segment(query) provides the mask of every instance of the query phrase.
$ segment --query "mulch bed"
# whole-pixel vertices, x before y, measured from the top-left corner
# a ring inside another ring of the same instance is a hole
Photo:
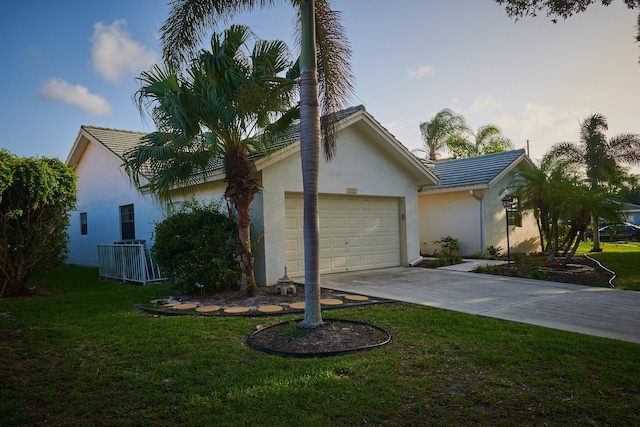
[[[579,271],[574,267],[563,267],[560,265],[551,266],[541,269],[537,266],[523,265],[517,262],[510,269],[506,266],[502,266],[498,271],[490,273],[505,276],[512,276],[536,279],[540,279],[540,275],[546,276],[546,280],[558,282],[592,286],[608,287],[612,274],[603,269],[595,262],[583,256],[577,256],[572,258],[569,264],[591,267],[590,271]],[[529,255],[529,256],[539,258],[541,266],[545,257],[541,254]],[[517,274],[510,270],[517,270]]]
[[[301,328],[297,326],[298,320],[283,322],[266,327],[259,326],[257,331],[250,338],[252,345],[261,350],[286,356],[291,356],[341,354],[358,350],[368,349],[378,345],[384,345],[389,341],[390,337],[386,331],[369,324],[338,319],[325,319],[324,324],[314,328]]]

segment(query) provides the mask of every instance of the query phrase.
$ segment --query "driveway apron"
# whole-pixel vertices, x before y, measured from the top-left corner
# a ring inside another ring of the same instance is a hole
[[[444,309],[591,335],[640,343],[640,292],[601,288],[570,284],[438,269],[396,267],[385,269],[330,274],[321,276],[322,287],[347,292],[429,306]]]

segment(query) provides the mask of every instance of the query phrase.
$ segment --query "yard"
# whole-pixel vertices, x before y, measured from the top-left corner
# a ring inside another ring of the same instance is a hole
[[[98,281],[96,269],[68,266],[31,279],[38,296],[0,302],[0,361],[3,379],[0,391],[0,425],[318,425],[602,425],[637,425],[640,421],[640,345],[542,328],[408,304],[397,303],[331,311],[331,316],[372,322],[387,329],[394,337],[390,344],[379,349],[337,357],[306,359],[287,359],[251,350],[245,341],[256,326],[279,322],[282,317],[156,317],[136,311],[135,304],[166,296],[172,291],[167,285],[137,286]],[[626,283],[637,282],[640,246],[618,255],[610,252],[608,244],[597,259],[622,257],[619,274]]]
[[[640,290],[640,242],[621,242],[601,243],[603,251],[598,253],[589,252],[593,246],[593,242],[582,242],[575,256],[569,264],[589,267],[593,269],[586,272],[576,272],[576,274],[567,274],[570,269],[566,270],[562,268],[551,268],[546,265],[547,256],[540,254],[530,256],[521,254],[512,255],[512,266],[503,265],[499,266],[483,266],[476,269],[477,273],[483,273],[546,280],[602,287],[613,287],[624,290]],[[503,255],[502,260],[507,259]]]

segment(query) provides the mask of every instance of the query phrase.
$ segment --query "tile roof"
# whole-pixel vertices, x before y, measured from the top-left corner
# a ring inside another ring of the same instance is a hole
[[[488,185],[507,168],[526,153],[523,149],[509,151],[489,154],[475,157],[437,162],[432,166],[431,171],[440,179],[440,185],[423,188],[427,191],[438,189],[461,187],[467,187]]]
[[[99,127],[83,125],[80,127],[92,136],[120,158],[124,160],[124,153],[138,145],[141,138],[147,133],[141,132],[131,131]]]
[[[138,145],[142,137],[148,133],[82,125],[81,128],[92,136],[122,160],[124,161],[124,154]],[[296,122],[290,131],[279,137],[279,139],[271,144],[268,150],[257,150],[249,156],[249,161],[255,161],[286,146],[298,141],[300,136],[299,122]],[[341,120],[361,111],[365,110],[364,106],[359,105],[337,112],[337,120]],[[211,161],[204,172],[209,173],[223,168],[223,157],[217,157]]]

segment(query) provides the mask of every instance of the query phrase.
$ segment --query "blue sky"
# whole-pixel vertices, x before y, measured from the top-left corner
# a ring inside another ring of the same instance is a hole
[[[352,47],[355,94],[353,104],[364,104],[369,112],[411,150],[422,145],[418,126],[444,107],[463,114],[473,129],[488,123],[498,124],[519,149],[529,140],[531,157],[539,158],[556,141],[577,141],[579,122],[594,113],[602,113],[609,121],[609,136],[625,132],[640,133],[640,46],[634,41],[638,11],[628,11],[619,0],[609,7],[593,6],[585,13],[554,24],[544,16],[517,22],[506,16],[504,9],[490,0],[334,0],[334,9],[343,11],[343,23]],[[63,0],[3,0],[0,18],[0,48],[3,53],[0,80],[3,84],[0,120],[4,138],[0,146],[20,156],[51,156],[65,160],[82,124],[141,131],[153,131],[153,124],[141,117],[131,97],[138,87],[135,77],[161,57],[157,34],[169,11],[165,0],[113,0],[106,2]],[[294,13],[285,1],[280,7],[239,17],[236,22],[251,26],[261,39],[285,39],[295,53],[292,33]]]

